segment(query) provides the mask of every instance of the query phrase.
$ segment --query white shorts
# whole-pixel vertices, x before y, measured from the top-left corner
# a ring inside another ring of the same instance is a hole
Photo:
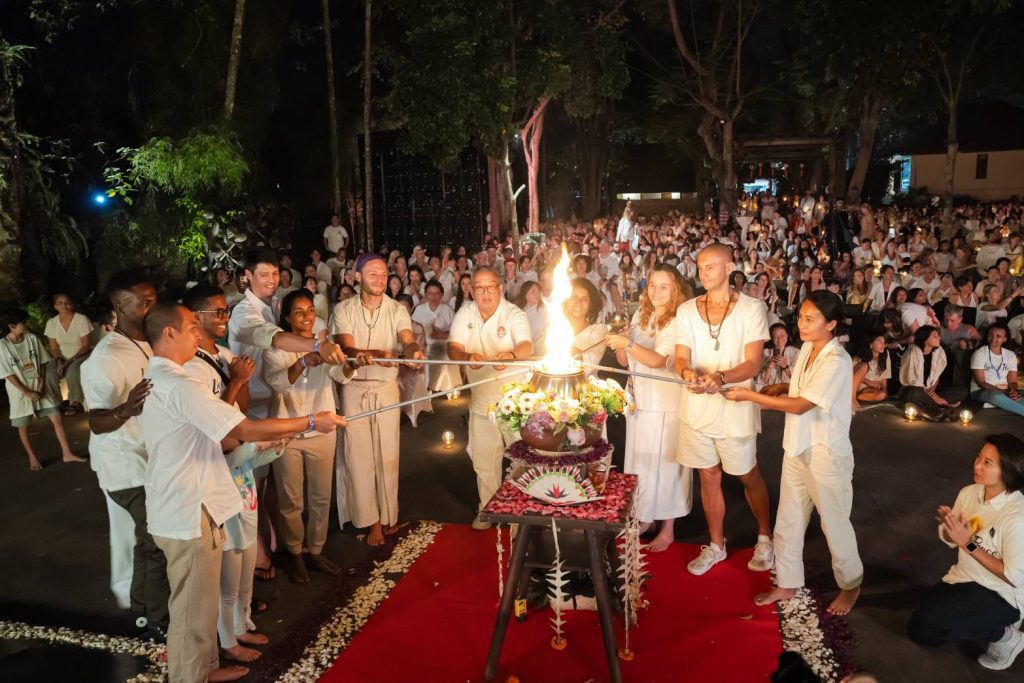
[[[736,476],[747,474],[756,466],[756,436],[732,438],[719,438],[711,437],[693,429],[687,424],[679,422],[677,460],[680,464],[695,469],[708,469],[720,464],[725,473]]]

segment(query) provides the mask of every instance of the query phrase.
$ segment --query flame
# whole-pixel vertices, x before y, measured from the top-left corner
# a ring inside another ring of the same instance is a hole
[[[573,290],[569,273],[570,261],[566,246],[563,242],[561,258],[555,268],[553,275],[553,288],[551,298],[551,305],[548,309],[549,323],[545,338],[546,354],[542,360],[539,369],[548,374],[573,374],[579,371],[580,363],[572,357],[572,346],[575,335],[572,326],[564,312],[563,306],[570,299]]]

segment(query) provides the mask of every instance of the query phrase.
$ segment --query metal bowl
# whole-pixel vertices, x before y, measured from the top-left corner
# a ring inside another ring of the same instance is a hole
[[[531,382],[537,391],[564,398],[578,398],[587,382],[582,369],[580,368],[574,372],[567,374],[552,374],[538,370],[534,372]]]

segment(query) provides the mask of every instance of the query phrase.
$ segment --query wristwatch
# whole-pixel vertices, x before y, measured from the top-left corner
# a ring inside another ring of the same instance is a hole
[[[965,544],[965,549],[969,554],[973,554],[978,549],[978,545],[972,541]]]

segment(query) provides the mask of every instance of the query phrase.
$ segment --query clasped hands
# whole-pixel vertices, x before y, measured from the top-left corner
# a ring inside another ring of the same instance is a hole
[[[962,514],[954,511],[948,506],[944,505],[940,505],[937,509],[936,519],[948,540],[960,547],[966,546],[971,539],[973,531],[968,521],[963,518]]]

